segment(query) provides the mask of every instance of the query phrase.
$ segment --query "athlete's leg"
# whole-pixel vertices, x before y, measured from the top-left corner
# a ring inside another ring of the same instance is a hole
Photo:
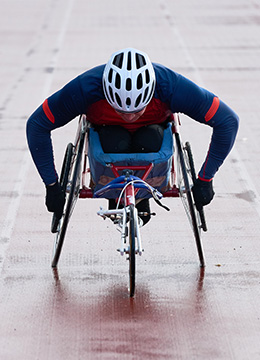
[[[97,131],[98,131],[100,139],[101,144],[104,152],[107,153],[130,153],[131,151],[131,145],[132,137],[129,131],[123,127],[119,126],[107,125],[109,126],[105,126],[99,127]]]
[[[160,149],[162,144],[164,132],[164,127],[158,124],[154,124],[152,125],[145,126],[137,130],[133,135],[133,141],[132,145],[133,149],[133,152],[141,153],[158,152]]]
[[[136,207],[138,211],[139,215],[143,222],[143,226],[144,225],[149,222],[149,221],[151,218],[150,212],[151,212],[150,208],[149,199],[143,199],[139,202],[137,202]]]
[[[133,136],[133,140],[132,145],[134,152],[142,153],[157,152],[160,150],[162,144],[164,133],[164,126],[157,124],[152,124],[154,125],[149,125],[141,128],[136,131]],[[143,199],[137,203],[136,207],[139,213],[144,225],[151,220],[149,199]]]

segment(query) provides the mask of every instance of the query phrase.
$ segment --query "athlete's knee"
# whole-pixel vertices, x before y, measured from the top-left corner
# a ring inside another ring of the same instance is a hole
[[[152,152],[158,152],[160,149],[162,144],[164,132],[164,127],[158,124],[153,124],[141,128],[136,131],[133,136],[133,147],[136,153],[137,152],[143,152],[147,153]]]

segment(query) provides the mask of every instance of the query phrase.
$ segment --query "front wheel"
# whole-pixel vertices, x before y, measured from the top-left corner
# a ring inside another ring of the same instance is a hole
[[[134,205],[130,204],[129,221],[129,275],[130,293],[130,297],[133,297],[135,292],[135,257],[136,253],[135,248],[135,219],[134,212],[135,210]]]

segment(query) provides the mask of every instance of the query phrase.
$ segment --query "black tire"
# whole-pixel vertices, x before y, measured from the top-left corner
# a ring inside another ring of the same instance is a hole
[[[188,142],[185,143],[184,151],[186,151],[188,159],[188,163],[189,169],[191,176],[193,184],[194,186],[196,179],[196,174],[194,162],[191,147],[189,142]],[[200,217],[202,230],[206,232],[207,230],[207,226],[204,211],[203,207],[199,208],[199,209],[196,207]]]
[[[80,187],[81,164],[82,160],[83,150],[85,137],[85,133],[81,133],[79,142],[75,149],[74,148],[74,153],[72,157],[71,165],[71,169],[69,171],[69,178],[67,183],[67,187],[70,182],[70,188],[68,197],[65,204],[65,212],[60,222],[54,245],[52,265],[53,268],[57,267],[65,237],[68,224],[74,208],[79,195]]]
[[[73,153],[73,144],[69,143],[67,146],[63,161],[61,173],[60,178],[60,184],[63,192],[64,192],[66,198],[66,191],[70,172],[71,168],[71,164]],[[58,228],[60,221],[59,217],[58,219],[56,215],[54,212],[52,219],[51,228],[51,232],[55,234],[58,230]]]
[[[130,287],[129,285],[130,293],[130,297],[133,297],[135,292],[135,257],[136,253],[135,248],[135,224],[134,209],[134,205],[130,205],[129,222],[129,279]]]
[[[194,202],[188,175],[187,170],[187,166],[185,160],[184,150],[178,133],[176,133],[175,136],[176,143],[178,154],[177,160],[179,164],[177,164],[180,169],[181,180],[179,184],[180,197],[181,197],[186,213],[191,224],[194,235],[201,267],[205,266],[203,251],[201,242],[200,231],[200,227],[198,221],[199,216],[197,216],[197,211]]]

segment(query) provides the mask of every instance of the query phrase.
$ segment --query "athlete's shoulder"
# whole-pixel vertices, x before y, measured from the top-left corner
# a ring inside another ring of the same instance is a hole
[[[158,85],[169,82],[170,83],[175,82],[178,80],[179,74],[171,69],[161,64],[157,63],[153,63],[154,71],[155,71],[156,81]]]
[[[97,101],[104,98],[104,96],[102,84],[102,78],[105,65],[100,65],[86,71],[78,76],[78,80],[80,84],[83,96],[87,98],[87,103]]]
[[[94,81],[101,82],[102,80],[103,73],[105,65],[99,65],[97,66],[92,68],[84,72],[77,77],[82,81],[84,81],[89,79],[92,81]]]
[[[179,74],[167,67],[161,64],[155,63],[153,63],[154,71],[155,71],[156,83],[154,97],[159,99],[163,102],[169,102],[171,95],[175,92],[176,86],[178,82]]]

